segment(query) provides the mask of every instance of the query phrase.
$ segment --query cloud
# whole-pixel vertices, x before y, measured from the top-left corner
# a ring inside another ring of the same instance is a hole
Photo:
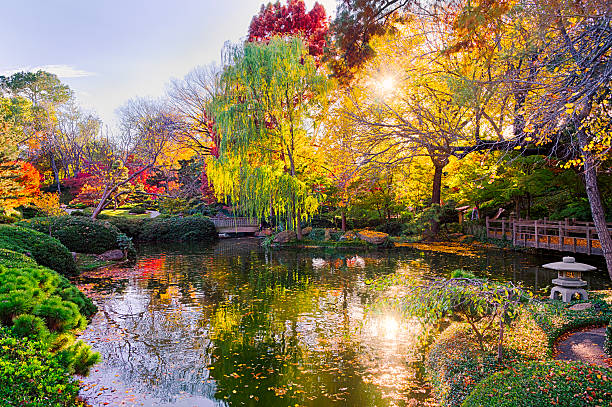
[[[59,64],[57,65],[47,65],[32,67],[22,67],[15,69],[0,71],[0,75],[8,76],[18,72],[35,72],[40,70],[52,73],[56,75],[60,78],[72,78],[87,77],[95,75],[95,73],[75,68],[69,65],[63,65]]]

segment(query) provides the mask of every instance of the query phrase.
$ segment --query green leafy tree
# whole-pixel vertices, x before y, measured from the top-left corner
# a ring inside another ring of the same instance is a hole
[[[502,284],[484,279],[476,278],[473,274],[460,270],[456,270],[449,279],[439,278],[427,281],[416,281],[405,275],[397,274],[384,280],[383,286],[398,285],[402,286],[401,294],[396,299],[403,313],[419,318],[426,324],[437,324],[448,317],[462,320],[468,323],[472,329],[480,346],[484,351],[486,344],[486,339],[498,328],[497,351],[498,362],[502,360],[503,354],[504,327],[517,315],[520,309],[531,297],[530,293],[511,283]]]
[[[317,210],[320,199],[308,183],[309,179],[317,169],[318,154],[312,145],[318,117],[324,110],[326,94],[331,85],[326,76],[318,72],[316,65],[301,39],[273,37],[268,43],[248,43],[243,45],[231,46],[227,49],[227,63],[222,78],[223,93],[214,98],[209,109],[213,114],[221,140],[219,148],[219,158],[211,157],[207,169],[218,196],[237,205],[240,211],[251,216],[263,216],[268,213],[282,219],[301,236],[300,220]]]

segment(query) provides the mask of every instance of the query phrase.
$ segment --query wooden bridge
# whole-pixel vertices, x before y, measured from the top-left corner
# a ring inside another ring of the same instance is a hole
[[[597,232],[592,222],[583,222],[567,219],[563,221],[510,219],[501,219],[495,220],[486,218],[486,225],[487,237],[512,241],[513,246],[538,248],[591,255],[603,255]],[[608,223],[608,228],[612,233],[612,223]]]
[[[211,218],[216,228],[218,233],[222,234],[223,233],[229,234],[234,233],[254,233],[260,230],[260,224],[258,220],[253,218],[237,217],[228,217],[226,218]]]

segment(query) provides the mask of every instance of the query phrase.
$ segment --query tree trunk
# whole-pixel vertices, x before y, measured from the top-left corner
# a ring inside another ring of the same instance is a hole
[[[98,204],[94,210],[91,216],[92,219],[96,219],[97,217],[100,213],[105,207],[110,196],[112,192],[112,188],[109,192],[108,188],[105,188],[105,189]]]
[[[516,217],[517,219],[521,219],[521,212],[520,214],[521,208],[520,201],[520,197],[514,197],[515,205],[515,211]]]
[[[346,210],[343,208],[341,215],[341,228],[342,232],[346,232]]]
[[[297,238],[300,242],[301,241],[303,237],[302,233],[301,222],[301,211],[298,207],[297,211],[296,220],[296,232]]]
[[[597,181],[597,171],[594,158],[591,152],[583,149],[588,143],[587,138],[583,131],[579,131],[579,137],[580,145],[583,150],[585,183],[587,195],[590,204],[594,225],[596,229],[607,267],[608,274],[612,280],[612,238],[606,224],[605,214]]]
[[[57,167],[53,153],[50,153],[49,157],[51,166],[54,176],[54,180],[57,186],[57,192],[61,194],[61,189],[59,175]]]
[[[442,181],[443,169],[445,165],[444,163],[440,164],[441,163],[434,162],[434,173],[432,189],[432,193],[431,204],[435,204],[440,205],[441,201],[441,187]],[[434,219],[431,225],[431,232],[432,236],[436,236],[439,232],[440,228],[440,222]]]
[[[434,173],[432,189],[432,193],[431,204],[436,204],[440,205],[441,201],[441,190],[442,176],[444,165],[439,165],[434,164]]]

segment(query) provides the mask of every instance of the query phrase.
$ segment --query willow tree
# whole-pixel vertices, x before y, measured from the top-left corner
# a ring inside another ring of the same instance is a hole
[[[300,39],[289,37],[275,37],[266,43],[247,43],[243,45],[235,45],[227,47],[225,66],[221,81],[223,90],[211,103],[209,109],[213,114],[220,137],[219,158],[209,157],[208,174],[214,185],[218,197],[235,205],[245,215],[262,217],[270,213],[296,231],[301,240],[300,221],[316,210],[321,198],[309,185],[308,178],[317,169],[318,155],[313,143],[316,124],[325,107],[326,96],[330,83],[326,76],[318,71],[315,62]]]

